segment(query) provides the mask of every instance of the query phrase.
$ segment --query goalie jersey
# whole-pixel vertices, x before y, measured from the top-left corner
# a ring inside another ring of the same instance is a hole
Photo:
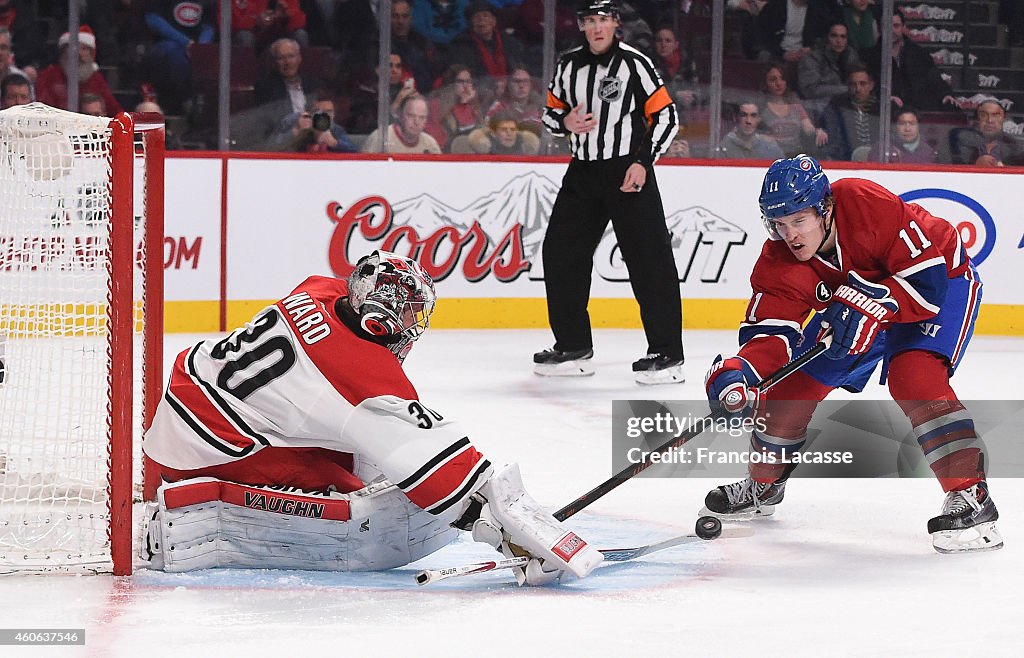
[[[740,355],[762,376],[776,370],[792,358],[794,349],[801,337],[801,329],[811,312],[824,310],[839,286],[847,283],[849,272],[855,272],[866,280],[886,286],[899,307],[891,322],[900,323],[917,323],[935,316],[945,301],[950,280],[969,273],[970,263],[957,230],[948,222],[932,215],[916,204],[907,203],[878,184],[862,179],[848,178],[832,182],[834,229],[836,233],[836,254],[833,262],[818,255],[805,262],[797,261],[783,241],[766,240],[750,278],[753,293],[739,331]]]
[[[422,404],[396,357],[385,347],[361,337],[340,320],[337,308],[347,293],[346,281],[325,277],[310,277],[283,299],[261,310],[252,321],[224,338],[204,341],[178,354],[166,390],[143,444],[144,452],[160,465],[186,472],[242,460],[268,446],[283,448],[319,448],[353,454],[357,474],[382,473],[402,490],[417,506],[439,515],[477,488],[490,466],[458,426]]]

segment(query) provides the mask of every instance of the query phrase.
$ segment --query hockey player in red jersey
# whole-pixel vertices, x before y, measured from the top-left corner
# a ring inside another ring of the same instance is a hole
[[[494,469],[458,425],[423,403],[402,369],[403,358],[427,328],[436,298],[432,280],[415,261],[379,250],[359,260],[347,281],[314,276],[225,338],[203,341],[178,355],[165,393],[142,448],[159,467],[163,481],[148,524],[146,545],[153,567],[172,571],[228,566],[336,570],[376,570],[405,565],[450,543],[461,529],[510,556],[527,555],[533,559],[516,574],[520,583],[543,584],[566,572],[583,578],[603,560],[601,554],[541,508],[523,489],[517,464]]]
[[[706,378],[706,390],[713,409],[745,414],[756,408],[765,422],[765,431],[753,431],[750,450],[777,455],[792,454],[804,445],[809,420],[818,402],[836,387],[860,392],[880,360],[891,395],[908,417],[920,445],[946,496],[940,515],[928,521],[928,530],[939,553],[1000,548],[1003,542],[995,526],[998,513],[988,491],[983,453],[971,418],[949,383],[971,338],[983,287],[954,226],[870,181],[848,177],[831,184],[815,158],[801,155],[775,161],[766,173],[759,201],[768,236],[750,278],[753,293],[739,331],[740,351],[732,358],[715,360]],[[722,517],[740,518],[771,514],[783,497],[792,464],[768,459],[751,464],[746,480],[716,488],[705,498],[706,511]],[[759,401],[751,386],[784,364],[801,348],[814,343],[829,326],[834,334],[826,354],[775,386]]]

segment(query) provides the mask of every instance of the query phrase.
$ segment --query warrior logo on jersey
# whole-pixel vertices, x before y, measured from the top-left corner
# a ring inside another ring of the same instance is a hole
[[[820,281],[816,287],[815,294],[818,301],[823,303],[827,302],[832,298],[833,292],[823,281]]]
[[[622,81],[614,77],[605,77],[599,81],[598,92],[598,96],[602,101],[610,103],[618,100],[622,95]]]

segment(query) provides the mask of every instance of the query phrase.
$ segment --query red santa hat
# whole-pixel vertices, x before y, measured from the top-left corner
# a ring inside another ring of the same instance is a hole
[[[78,39],[80,44],[88,47],[94,50],[96,49],[96,38],[91,28],[87,25],[83,25],[80,27]],[[62,48],[69,44],[70,40],[70,36],[69,32],[66,32],[60,36],[58,43],[59,48]]]

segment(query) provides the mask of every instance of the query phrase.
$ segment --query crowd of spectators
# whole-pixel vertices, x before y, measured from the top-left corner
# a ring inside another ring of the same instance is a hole
[[[232,47],[252,62],[253,80],[231,80],[233,148],[305,152],[375,151],[387,137],[389,149],[413,152],[538,153],[546,82],[542,77],[543,0],[393,0],[390,11],[391,53],[389,70],[378,71],[378,4],[372,0],[233,0],[231,4]],[[903,162],[1014,163],[1020,150],[1017,136],[1005,132],[1006,112],[997,102],[961,108],[928,52],[914,41],[898,8],[890,26],[881,25],[880,2],[873,0],[727,0],[727,40],[758,74],[754,87],[725,75],[720,152],[727,157],[767,157],[759,154],[808,152],[826,159],[889,159]],[[92,0],[84,4],[77,57],[69,51],[69,36],[51,34],[66,22],[65,5],[49,0],[0,0],[0,75],[3,106],[36,100],[67,108],[68,72],[78,69],[80,110],[108,115],[149,102],[176,119],[176,143],[199,148],[214,147],[216,94],[197,85],[196,52],[219,42],[220,3],[209,0]],[[650,55],[677,107],[682,130],[668,157],[706,157],[710,111],[708,35],[712,0],[620,0],[622,39]],[[572,2],[558,2],[554,30],[558,50],[581,44]],[[1024,44],[1024,3],[999,3],[1013,45]],[[878,98],[882,38],[892,39],[892,97]],[[940,141],[922,129],[940,113],[949,113],[949,124],[962,126]],[[882,154],[880,116],[883,101],[892,107],[891,150]],[[379,76],[387,75],[389,125],[379,131]]]
[[[993,164],[1014,162],[1021,147],[1020,137],[1006,133],[1005,107],[994,97],[978,96],[967,101],[957,98],[927,49],[915,42],[901,6],[895,8],[891,26],[882,24],[881,2],[874,0],[729,0],[728,6],[742,17],[742,51],[747,60],[765,63],[760,98],[748,99],[758,103],[761,132],[772,138],[788,157],[801,151],[834,160]],[[1002,3],[1000,18],[1008,26],[1010,43],[1020,45],[1024,3]],[[889,98],[880,98],[878,82],[882,69],[882,39],[890,39],[892,77]],[[883,153],[882,103],[890,104],[890,151]],[[738,132],[743,128],[744,114],[734,99],[732,106]],[[743,89],[743,81],[725,77],[724,88],[737,83]],[[989,114],[1000,116],[991,119],[986,134],[983,127]],[[737,151],[728,144],[721,146],[723,152]]]

